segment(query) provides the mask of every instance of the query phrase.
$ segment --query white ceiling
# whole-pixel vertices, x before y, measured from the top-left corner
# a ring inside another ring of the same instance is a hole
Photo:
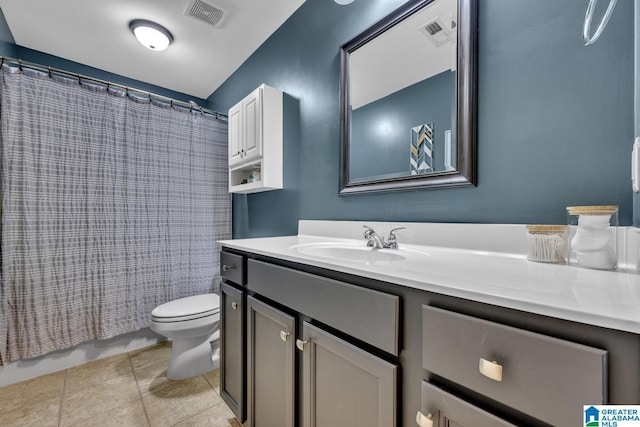
[[[228,11],[220,28],[215,28],[205,22],[184,14],[192,0],[0,0],[0,5],[17,45],[36,50],[200,98],[206,98],[213,92],[282,24],[300,7],[304,0],[205,0]],[[162,25],[172,33],[175,42],[166,50],[161,52],[150,51],[138,43],[129,29],[129,22],[134,19],[147,19]]]

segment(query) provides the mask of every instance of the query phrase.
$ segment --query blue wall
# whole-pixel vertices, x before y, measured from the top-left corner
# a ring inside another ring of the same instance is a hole
[[[632,192],[630,188],[629,157],[633,136],[634,32],[633,1],[619,2],[606,30],[596,44],[585,48],[581,39],[586,4],[585,0],[480,0],[479,5],[478,186],[473,187],[338,197],[339,153],[339,46],[400,5],[400,0],[357,1],[346,7],[327,0],[309,0],[278,30],[208,99],[212,108],[223,112],[263,82],[285,91],[300,104],[298,114],[286,118],[286,126],[297,130],[285,135],[285,190],[234,196],[234,237],[295,234],[298,219],[315,219],[508,223],[565,223],[566,205],[620,204],[620,224],[629,225],[632,221]]]

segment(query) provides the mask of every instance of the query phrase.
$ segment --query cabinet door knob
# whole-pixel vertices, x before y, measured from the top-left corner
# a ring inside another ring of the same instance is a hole
[[[483,358],[480,358],[479,365],[479,372],[483,375],[493,380],[500,382],[502,381],[502,373],[503,367],[495,361],[489,361]]]
[[[280,333],[280,338],[283,339],[281,340],[286,342],[288,338],[291,334],[291,333],[284,331],[281,330]]]
[[[239,303],[235,302],[232,302],[231,305],[232,309],[236,310],[239,306]]]
[[[303,340],[305,341],[298,339],[296,341],[296,346],[300,351],[304,351],[304,346],[309,342],[305,340]]]
[[[433,425],[432,414],[430,413],[425,416],[419,411],[418,410],[416,417],[416,422],[418,426],[423,427],[433,427]]]
[[[223,265],[223,271],[225,271],[225,272],[233,269],[235,267],[232,265],[225,265],[227,264]]]

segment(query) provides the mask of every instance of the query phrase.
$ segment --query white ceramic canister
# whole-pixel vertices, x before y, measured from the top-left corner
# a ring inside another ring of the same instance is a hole
[[[611,270],[617,268],[617,240],[618,206],[581,206],[567,207],[569,234],[569,263],[578,266],[596,269]]]

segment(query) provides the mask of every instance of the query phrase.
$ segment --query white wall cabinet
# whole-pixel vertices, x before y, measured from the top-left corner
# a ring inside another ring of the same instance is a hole
[[[283,188],[283,92],[263,84],[230,109],[228,114],[229,126],[229,191],[236,193],[251,193]],[[253,172],[258,167],[261,175],[252,179]]]

